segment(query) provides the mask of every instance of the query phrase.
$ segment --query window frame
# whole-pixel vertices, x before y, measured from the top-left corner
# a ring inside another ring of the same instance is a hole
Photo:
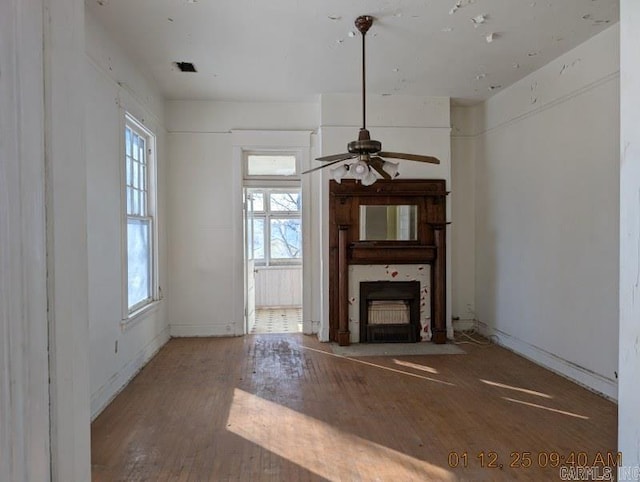
[[[124,111],[120,132],[121,136],[120,162],[121,170],[121,197],[122,269],[122,319],[121,324],[123,328],[140,316],[154,307],[160,299],[158,248],[157,196],[157,165],[156,136],[152,131],[128,111]],[[128,228],[129,220],[140,220],[149,222],[149,274],[150,296],[129,307],[128,250]],[[142,214],[129,214],[127,201],[128,193],[127,172],[128,164],[126,147],[126,133],[127,129],[145,140],[145,153],[146,179],[145,202],[146,211]]]
[[[264,268],[298,266],[302,265],[302,254],[303,246],[302,231],[300,234],[300,256],[296,258],[272,258],[271,253],[271,219],[298,219],[302,225],[302,205],[298,211],[272,211],[270,206],[271,202],[271,194],[276,193],[287,193],[296,192],[300,197],[300,203],[302,203],[302,191],[300,187],[282,187],[274,188],[260,187],[260,188],[248,187],[248,194],[261,193],[263,196],[263,211],[253,211],[251,214],[252,219],[259,219],[263,220],[263,242],[264,258],[256,258],[254,253],[253,258],[256,267]],[[255,230],[253,236],[255,240]]]

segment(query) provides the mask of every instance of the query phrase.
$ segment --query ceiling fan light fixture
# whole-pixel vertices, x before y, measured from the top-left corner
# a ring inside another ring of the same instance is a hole
[[[361,182],[363,186],[369,186],[373,184],[377,181],[377,178],[374,172],[373,172],[370,168],[368,172],[361,180]]]
[[[370,172],[370,169],[368,164],[365,160],[361,159],[354,164],[349,168],[354,178],[361,180],[365,178]]]
[[[330,170],[331,177],[339,184],[341,184],[342,179],[348,174],[349,170],[348,166],[343,164],[339,166]]]
[[[382,164],[382,169],[387,173],[393,178],[397,177],[399,174],[399,163],[389,162],[391,161],[384,161],[383,166]]]

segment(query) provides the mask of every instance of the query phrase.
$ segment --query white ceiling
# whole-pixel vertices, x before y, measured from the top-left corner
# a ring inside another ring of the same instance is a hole
[[[484,100],[619,20],[619,0],[87,0],[87,6],[156,81],[164,95],[170,99],[203,99],[265,101],[311,100],[321,93],[358,93],[361,85],[361,40],[352,23],[358,15],[371,14],[377,19],[367,36],[367,88],[370,93],[436,96],[448,96],[466,104]],[[174,60],[194,62],[199,73],[182,73],[173,64]],[[486,22],[476,26],[471,19],[486,13]],[[494,32],[494,40],[489,43],[485,37]]]

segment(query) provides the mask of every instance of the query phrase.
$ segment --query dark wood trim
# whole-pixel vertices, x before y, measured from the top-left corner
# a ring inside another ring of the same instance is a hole
[[[432,333],[433,341],[439,344],[446,343],[446,244],[446,226],[440,225],[435,228],[436,244],[438,255],[435,259],[432,266],[432,278],[433,282],[432,287],[433,314],[432,323]]]
[[[334,196],[345,195],[349,197],[354,196],[378,196],[382,194],[405,196],[437,196],[446,197],[447,194],[445,180],[425,180],[403,179],[397,179],[392,181],[378,180],[373,186],[365,186],[352,180],[343,180],[341,184],[335,183],[335,186],[331,187],[330,195]]]
[[[343,345],[349,344],[348,293],[348,266],[354,264],[431,264],[431,322],[432,340],[436,343],[446,343],[446,196],[446,180],[379,180],[372,186],[366,187],[352,180],[343,180],[341,184],[330,180],[329,213],[330,219],[329,236],[329,338]],[[418,205],[418,220],[417,241],[359,241],[359,211],[361,205],[386,205],[391,204]]]
[[[395,245],[389,246],[382,246],[353,243],[350,246],[350,264],[384,264],[388,263],[399,264],[412,264],[429,263],[436,259],[437,249],[435,246],[411,246],[413,245],[402,246]]]
[[[348,346],[350,343],[350,338],[348,314],[348,273],[347,250],[347,232],[348,226],[341,225],[339,228],[339,252],[338,261],[339,271],[338,275],[339,293],[339,321],[338,342],[340,346]]]

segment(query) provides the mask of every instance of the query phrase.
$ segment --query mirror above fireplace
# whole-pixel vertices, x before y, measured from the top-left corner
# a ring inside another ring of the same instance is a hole
[[[365,205],[361,204],[359,212],[359,241],[415,241],[418,239],[417,234],[418,205]]]

